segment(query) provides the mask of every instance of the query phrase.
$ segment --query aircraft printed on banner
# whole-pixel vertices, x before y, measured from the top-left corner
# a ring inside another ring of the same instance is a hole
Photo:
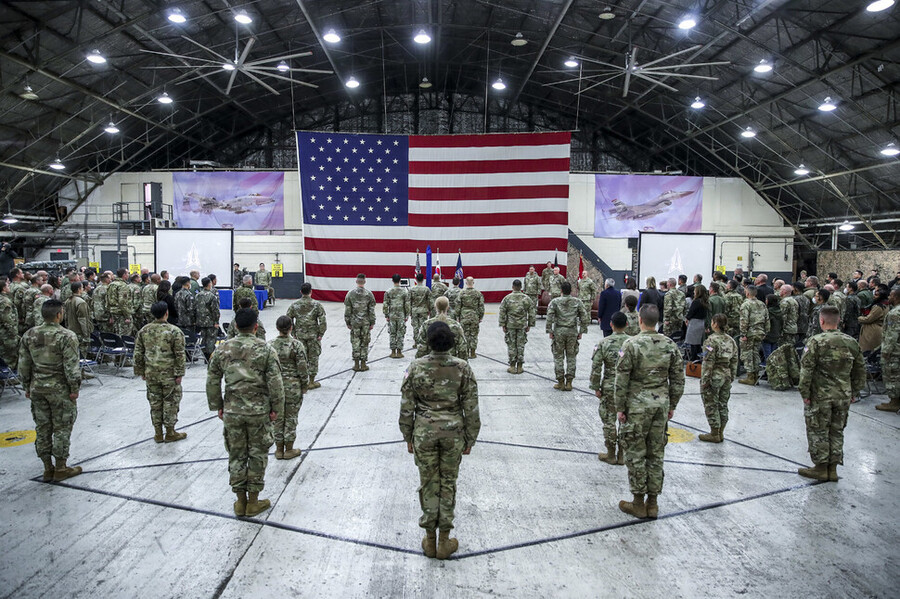
[[[613,217],[620,221],[629,220],[644,220],[663,213],[672,205],[673,201],[692,195],[694,191],[676,191],[670,190],[662,193],[655,199],[649,202],[637,205],[629,205],[617,199],[612,200],[614,207],[608,211]]]
[[[211,214],[215,210],[222,210],[238,214],[253,212],[257,207],[274,203],[274,197],[254,193],[235,197],[226,201],[219,201],[214,197],[206,196],[193,192],[183,195],[182,208],[193,213]]]

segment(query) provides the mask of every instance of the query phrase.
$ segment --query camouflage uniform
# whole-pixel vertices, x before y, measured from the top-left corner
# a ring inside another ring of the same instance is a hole
[[[550,294],[551,300],[562,296],[562,291],[561,289],[562,283],[566,281],[565,277],[560,274],[553,273],[548,279],[548,290]]]
[[[18,348],[20,336],[18,330],[18,314],[8,293],[2,293],[0,296],[0,357],[11,369],[16,370],[18,359]]]
[[[506,330],[505,339],[508,349],[508,356],[510,365],[517,364],[521,365],[524,361],[524,351],[527,340],[527,330],[535,326],[536,318],[536,307],[533,301],[527,295],[520,291],[515,291],[505,296],[501,302],[499,310],[499,326]]]
[[[274,441],[274,427],[269,415],[271,411],[281,415],[284,408],[284,391],[281,368],[276,351],[249,333],[242,333],[235,338],[222,343],[213,354],[208,370],[206,388],[209,410],[223,410],[225,448],[229,455],[230,484],[234,492],[259,492],[263,490],[269,450]],[[222,388],[222,377],[225,376],[225,395],[223,401]]]
[[[243,280],[244,272],[242,269],[232,270],[232,289],[236,290],[243,286]]]
[[[597,285],[590,277],[580,278],[577,282],[578,290],[578,298],[583,302],[590,323],[592,305],[597,292]]]
[[[454,285],[450,285],[445,295],[447,297],[449,304],[449,310],[448,314],[453,318],[459,318],[459,296],[462,290],[459,286]]]
[[[406,329],[406,321],[409,317],[410,313],[410,300],[408,291],[402,287],[394,286],[384,294],[383,312],[388,322],[390,341],[390,348],[393,352],[402,350]]]
[[[20,337],[28,327],[25,326],[26,312],[23,304],[25,294],[32,288],[23,281],[21,281],[10,285],[10,296],[16,309],[18,317],[18,330]]]
[[[617,443],[617,435],[615,399],[616,367],[622,345],[631,336],[614,331],[612,335],[603,338],[595,348],[592,358],[592,367],[590,377],[590,389],[600,391],[599,404],[599,415],[602,423],[605,442],[609,454],[615,455],[615,450]]]
[[[30,394],[32,415],[34,419],[36,436],[35,447],[38,457],[42,459],[52,456],[60,460],[66,460],[69,455],[71,430],[77,417],[77,404],[69,395],[79,393],[82,377],[79,364],[78,343],[75,334],[56,323],[45,322],[28,330],[22,337],[19,353],[18,372],[25,390]]]
[[[781,345],[774,351],[770,355],[766,362],[765,370],[767,379],[769,386],[772,390],[781,391],[787,390],[799,382],[799,363],[796,350],[793,345]]]
[[[325,311],[319,302],[308,297],[302,297],[290,306],[286,315],[293,320],[292,335],[304,343],[308,364],[309,382],[314,383],[318,371],[319,357],[321,353],[321,339],[327,329],[327,325]]]
[[[812,306],[809,317],[807,331],[808,339],[823,332],[819,320],[820,312],[824,305],[816,303]]]
[[[71,287],[71,281],[65,277],[61,279],[61,286],[59,290],[59,301],[64,304],[69,298],[72,294]]]
[[[26,330],[38,325],[44,320],[39,314],[36,322],[33,308],[34,304],[38,297],[45,297],[40,291],[40,287],[31,286],[22,293],[21,300],[21,307],[24,312],[24,325]]]
[[[107,304],[107,299],[109,284],[101,284],[97,286],[92,295],[91,305],[93,318],[99,329],[104,332],[110,331],[109,321],[110,317]]]
[[[799,362],[795,348],[798,336],[798,318],[800,307],[794,296],[786,296],[780,302],[783,318],[783,327],[779,347],[787,346],[790,350],[783,353],[783,357],[776,356],[775,375],[786,374],[791,381],[791,385],[795,384],[799,376]],[[770,386],[774,387],[768,374],[769,370],[768,359],[766,370]]]
[[[51,296],[47,296],[42,293],[36,296],[33,302],[31,310],[32,312],[32,316],[31,320],[35,326],[43,322],[42,309],[43,304],[48,300],[53,298]]]
[[[900,400],[900,305],[894,307],[884,316],[881,351],[882,375],[888,397],[894,404]]]
[[[748,374],[754,376],[758,374],[760,362],[760,347],[763,339],[770,329],[768,311],[764,303],[753,297],[742,304],[740,310],[740,326],[741,342],[740,351],[744,367]]]
[[[459,321],[462,326],[468,344],[469,356],[474,358],[477,348],[480,323],[484,316],[484,298],[482,293],[474,288],[466,288],[461,291],[459,298]]]
[[[411,310],[411,325],[415,337],[423,322],[433,313],[433,298],[431,290],[424,284],[417,285],[409,290]]]
[[[702,364],[700,386],[702,400],[707,420],[713,434],[724,429],[728,419],[728,403],[730,396],[732,381],[737,377],[738,363],[738,348],[733,339],[727,334],[714,332],[706,340],[704,345],[705,353]]]
[[[545,267],[541,272],[540,278],[541,276],[542,289],[549,292],[550,288],[550,278],[554,275],[554,271],[552,267]]]
[[[556,379],[561,383],[564,378],[570,383],[575,378],[577,354],[579,350],[578,336],[586,333],[589,320],[582,303],[571,295],[552,299],[547,309],[546,322],[546,332],[553,335],[551,349],[553,354]]]
[[[450,327],[451,331],[454,335],[454,348],[450,353],[456,357],[464,360],[468,360],[468,346],[464,331],[460,324],[455,320],[444,314],[440,314],[425,321],[415,333],[417,348],[416,358],[421,358],[430,353],[430,349],[427,344],[426,337],[428,326],[435,322],[440,321],[445,322]]]
[[[271,274],[265,270],[260,270],[255,273],[254,282],[256,286],[260,286],[265,288],[267,293],[267,300],[273,297],[271,282],[272,280]]]
[[[116,279],[110,283],[107,290],[106,297],[106,303],[109,314],[110,324],[110,331],[117,335],[133,335],[133,322],[134,302],[132,293],[126,281],[122,279]]]
[[[708,300],[709,304],[708,313],[708,322],[711,322],[712,317],[720,313],[725,314],[727,319],[727,310],[725,298],[720,294],[715,294],[709,295]],[[707,326],[709,328],[708,323]]]
[[[663,332],[666,336],[671,337],[683,329],[686,312],[686,301],[684,293],[677,289],[670,289],[665,295],[663,311],[664,317],[663,328]]]
[[[239,311],[240,299],[247,298],[251,299],[252,303],[250,308],[258,315],[259,311],[258,300],[253,288],[250,286],[242,285],[233,292],[232,310],[235,312]]]
[[[201,334],[201,343],[204,353],[208,359],[215,349],[217,338],[217,326],[219,322],[220,316],[219,300],[211,290],[202,289],[195,297],[195,304],[196,324]],[[179,315],[181,314],[179,306]]]
[[[802,398],[809,401],[804,407],[810,457],[815,465],[830,465],[843,464],[843,431],[846,425],[851,398],[858,396],[866,382],[866,374],[862,355],[857,341],[835,330],[829,330],[815,336],[808,340],[802,356],[799,389]]]
[[[174,298],[178,317],[178,326],[193,332],[196,328],[197,324],[197,308],[195,295],[188,289],[181,289],[176,293]]]
[[[150,307],[157,302],[157,295],[158,285],[156,284],[150,283],[141,289],[140,296],[141,307],[140,312],[143,323],[148,324],[154,319],[150,311]]]
[[[264,341],[266,340],[266,332],[261,322],[257,322],[258,326],[256,334],[256,337]],[[229,326],[226,336],[226,340],[234,338],[239,335],[239,331],[236,326]]]
[[[844,333],[854,338],[859,338],[860,324],[858,319],[862,314],[861,302],[857,293],[852,293],[846,297],[844,304],[844,308],[842,316],[842,321],[843,325],[842,329]]]
[[[639,318],[639,314],[636,310],[632,312],[624,312],[627,320],[627,324],[624,331],[626,335],[633,336],[638,335],[641,331],[640,332]]]
[[[463,450],[474,446],[481,426],[479,414],[477,382],[468,363],[443,352],[435,352],[426,357],[413,361],[407,370],[401,389],[402,397],[399,424],[404,440],[413,444],[416,464],[420,474],[419,496],[422,513],[419,524],[423,529],[447,531],[453,528],[457,478]]]
[[[795,296],[791,296],[796,300],[798,306],[797,329],[798,340],[804,341],[808,338],[809,323],[810,301],[804,294],[799,294]]]
[[[132,328],[135,333],[146,324],[142,308],[142,295],[141,297],[142,288],[139,284],[133,283],[129,283],[128,286],[132,294]]]
[[[362,287],[356,287],[347,293],[344,301],[345,309],[344,318],[346,324],[350,329],[352,352],[352,358],[356,360],[367,361],[372,328],[376,322],[375,315],[375,298],[371,291]]]
[[[738,338],[740,331],[740,309],[745,299],[737,290],[727,291],[724,297],[726,308],[726,315],[728,323],[728,333],[734,338]]]
[[[78,339],[81,352],[85,355],[90,341],[90,336],[94,328],[87,303],[80,295],[72,295],[65,303],[64,307],[65,313],[65,326],[75,334]]]
[[[186,358],[184,333],[177,327],[166,322],[155,321],[141,328],[136,337],[134,355],[134,375],[146,378],[147,397],[150,407],[151,422],[156,429],[163,426],[174,428],[176,423],[182,397],[182,385],[175,380],[184,375]]]
[[[651,331],[642,331],[639,335],[627,339],[622,347],[616,369],[615,399],[616,411],[626,414],[626,422],[621,425],[618,436],[625,449],[625,457],[631,491],[636,495],[648,494],[657,495],[661,493],[664,477],[663,462],[667,436],[668,413],[675,410],[684,390],[684,363],[677,346],[667,337]]]
[[[526,274],[523,283],[523,291],[531,300],[537,306],[539,296],[540,296],[542,282],[540,277],[536,272]]]
[[[280,336],[268,343],[277,354],[281,370],[284,393],[284,409],[277,412],[277,417],[274,423],[274,439],[276,443],[286,443],[293,444],[296,439],[296,431],[298,424],[298,414],[303,402],[303,394],[307,391],[309,376],[306,352],[303,343],[292,337]]]

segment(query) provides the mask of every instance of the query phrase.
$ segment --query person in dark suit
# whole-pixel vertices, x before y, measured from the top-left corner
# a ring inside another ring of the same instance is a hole
[[[615,289],[615,281],[611,278],[607,278],[605,282],[605,286],[599,297],[598,312],[598,318],[600,322],[604,337],[612,335],[611,318],[616,312],[620,311],[622,301],[621,292]]]

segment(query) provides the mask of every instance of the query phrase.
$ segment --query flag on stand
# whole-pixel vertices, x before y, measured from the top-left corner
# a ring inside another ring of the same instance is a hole
[[[456,268],[454,276],[460,279],[459,287],[462,288],[463,284],[464,277],[463,268],[461,257],[461,251],[459,251],[458,256]]]
[[[583,276],[584,272],[583,255],[581,253],[579,256],[579,270],[578,277],[580,280]]]
[[[438,278],[442,280],[443,279],[441,271],[440,261],[439,254],[439,248],[436,254],[435,253],[436,260],[433,274],[438,276]]]
[[[558,250],[555,250],[554,260],[553,265],[554,267],[558,267],[559,266],[558,259]]]
[[[435,136],[417,136],[298,132],[298,153],[302,202],[306,278],[312,285],[316,299],[340,301],[355,284],[356,273],[364,272],[378,300],[391,285],[390,277],[406,267],[409,254],[422,245],[452,244],[467,250],[466,274],[473,276],[488,302],[497,302],[508,293],[510,281],[526,273],[529,265],[539,262],[551,248],[566,247],[568,234],[568,190],[570,133],[535,133]]]
[[[426,247],[426,267],[425,280],[427,288],[431,288],[433,272],[432,271],[432,251],[430,245]]]
[[[416,260],[414,272],[414,277],[416,277],[420,274],[421,270],[420,265],[420,260],[419,251],[417,248],[416,253]]]

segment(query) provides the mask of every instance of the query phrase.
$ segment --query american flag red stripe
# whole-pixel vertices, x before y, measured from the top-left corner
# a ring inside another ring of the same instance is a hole
[[[298,145],[306,259],[305,275],[318,299],[342,301],[358,272],[366,273],[369,287],[380,301],[394,272],[406,277],[415,263],[415,253],[430,245],[436,260],[461,251],[465,256],[465,275],[474,277],[487,302],[497,302],[509,292],[513,278],[523,278],[531,264],[540,269],[558,250],[567,251],[567,211],[570,133],[540,133],[434,136],[398,136],[310,133],[298,132]]]

